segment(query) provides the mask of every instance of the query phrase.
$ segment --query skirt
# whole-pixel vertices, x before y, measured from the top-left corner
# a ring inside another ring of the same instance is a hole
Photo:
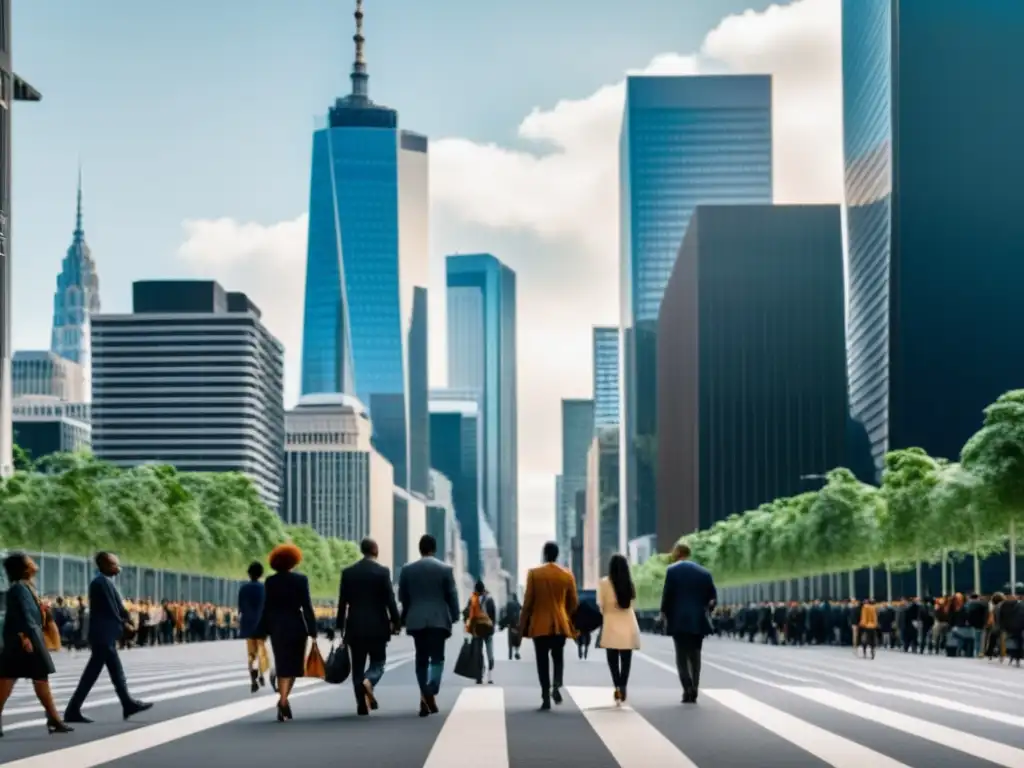
[[[308,643],[308,635],[289,632],[271,633],[270,638],[273,652],[275,672],[278,678],[296,678],[303,677],[305,673],[305,666],[306,650]]]
[[[15,644],[5,644],[4,650],[0,654],[0,679],[29,679],[36,682],[43,682],[48,680],[48,676],[56,671],[49,653],[44,649],[26,652],[19,646]]]

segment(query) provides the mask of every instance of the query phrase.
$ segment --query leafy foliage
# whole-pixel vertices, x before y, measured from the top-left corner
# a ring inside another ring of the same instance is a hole
[[[180,473],[170,466],[144,465],[122,470],[85,453],[51,455],[17,472],[0,487],[0,548],[17,548],[89,556],[99,549],[112,549],[132,564],[233,579],[243,578],[248,564],[254,560],[264,561],[273,547],[291,539],[304,553],[303,569],[317,595],[333,596],[341,569],[358,559],[358,548],[351,542],[323,538],[310,528],[285,527],[276,513],[264,504],[251,480],[239,473]]]

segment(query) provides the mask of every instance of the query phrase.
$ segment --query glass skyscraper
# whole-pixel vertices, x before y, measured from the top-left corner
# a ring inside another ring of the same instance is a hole
[[[427,354],[428,206],[428,144],[425,136],[400,129],[397,111],[370,101],[362,31],[363,14],[361,0],[356,9],[356,59],[351,77],[353,93],[337,100],[328,113],[327,125],[315,132],[313,142],[303,339],[301,392],[307,394],[340,392],[354,395],[369,408],[374,429],[374,446],[393,464],[396,486],[424,494],[429,492],[429,431]]]
[[[573,538],[577,535],[578,509],[577,494],[586,491],[587,481],[587,455],[594,436],[594,400],[562,399],[562,468],[559,499],[560,505],[556,521],[556,537],[560,550],[560,557],[565,564],[570,563]]]
[[[659,307],[695,205],[772,202],[771,76],[720,76],[681,77],[629,76],[620,144],[620,310],[623,403],[621,412],[620,475],[627,540],[656,532],[655,480],[656,392],[656,332]]]
[[[848,372],[851,410],[879,473],[886,451],[916,445],[938,456],[956,460],[965,440],[981,425],[982,409],[1003,392],[1024,383],[1024,336],[1020,335],[1024,229],[1024,152],[1024,113],[1017,95],[1024,92],[1024,4],[997,0],[843,0],[842,19],[846,194],[848,217]]]
[[[618,428],[620,420],[619,363],[619,329],[615,327],[594,327],[593,332],[593,375],[594,425],[597,432],[612,428]]]
[[[514,272],[491,254],[450,255],[447,259],[448,386],[455,390],[476,392],[481,412],[482,445],[481,502],[486,520],[495,534],[504,569],[515,577],[518,572],[517,373],[516,362],[516,277]]]

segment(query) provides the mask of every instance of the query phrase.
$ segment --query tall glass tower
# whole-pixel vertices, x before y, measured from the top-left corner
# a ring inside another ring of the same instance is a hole
[[[57,278],[54,298],[51,352],[81,365],[88,381],[89,377],[90,317],[100,312],[99,280],[95,262],[85,238],[83,224],[81,171],[79,170],[77,192],[76,221],[71,244],[62,262],[62,269]]]
[[[516,580],[518,572],[517,372],[516,361],[516,274],[491,254],[450,255],[446,261],[448,340],[448,388],[475,391],[480,406],[483,447],[481,501],[485,518],[495,534],[504,569]]]
[[[656,330],[660,304],[694,208],[699,204],[771,203],[772,199],[772,171],[771,76],[716,76],[682,77],[638,76],[627,79],[625,109],[620,142],[620,323],[622,334],[622,387],[620,486],[627,541],[656,531],[655,477],[656,413]]]
[[[602,432],[609,429],[617,429],[620,423],[619,350],[619,329],[615,327],[594,327],[593,332],[593,378],[594,422],[595,432]]]
[[[352,92],[329,109],[326,125],[314,133],[313,144],[302,358],[301,394],[342,393],[354,395],[369,408],[374,429],[373,444],[393,465],[396,486],[424,494],[429,492],[429,425],[427,363],[428,200],[428,142],[425,136],[400,129],[397,111],[374,103],[368,96],[368,77],[364,51],[362,0],[356,0],[355,63],[351,74]]]

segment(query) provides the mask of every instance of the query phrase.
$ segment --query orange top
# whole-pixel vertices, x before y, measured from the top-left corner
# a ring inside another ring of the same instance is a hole
[[[859,627],[863,629],[878,629],[877,608],[872,604],[864,604],[861,608]]]

